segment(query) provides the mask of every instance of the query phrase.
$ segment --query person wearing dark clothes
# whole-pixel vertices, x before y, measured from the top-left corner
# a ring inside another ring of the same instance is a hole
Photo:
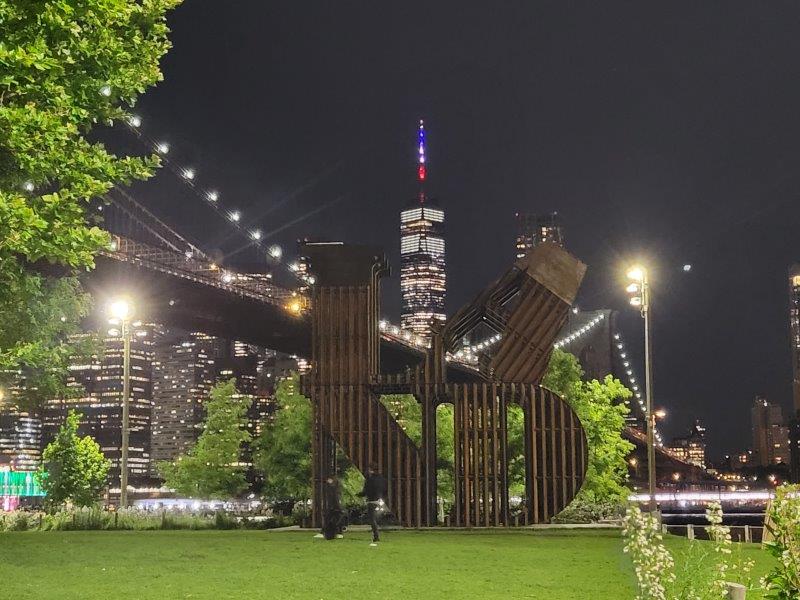
[[[340,500],[341,490],[338,478],[334,476],[330,476],[325,481],[323,487],[323,500],[325,509],[323,521],[323,526],[322,535],[328,540],[342,537],[343,525],[344,518]]]
[[[369,469],[364,485],[363,490],[358,494],[366,499],[368,512],[368,518],[371,525],[373,537],[372,546],[376,546],[379,541],[378,514],[382,502],[387,494],[387,480],[378,472],[374,466]]]

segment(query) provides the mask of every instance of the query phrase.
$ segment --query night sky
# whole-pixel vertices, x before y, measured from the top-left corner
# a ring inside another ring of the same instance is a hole
[[[293,254],[297,238],[312,236],[384,246],[396,272],[384,286],[384,315],[399,321],[398,212],[414,195],[415,125],[423,117],[428,131],[429,191],[447,211],[448,313],[455,310],[508,266],[514,257],[515,211],[558,211],[565,220],[567,248],[590,266],[578,303],[584,308],[620,308],[623,332],[632,347],[641,337],[641,321],[623,293],[625,267],[638,257],[652,265],[654,291],[656,404],[668,408],[667,437],[684,432],[695,416],[705,421],[716,454],[749,446],[749,406],[757,392],[790,407],[786,269],[800,254],[798,188],[800,184],[800,6],[795,2],[590,2],[407,2],[188,0],[170,17],[174,47],[163,63],[165,81],[145,95],[137,106],[146,134],[172,143],[171,157],[196,168],[198,184],[219,189],[224,205],[243,210],[244,222],[260,228]],[[241,246],[222,219],[178,183],[174,175],[164,172],[135,190],[138,197],[205,248]],[[694,265],[688,276],[680,269],[685,262]]]

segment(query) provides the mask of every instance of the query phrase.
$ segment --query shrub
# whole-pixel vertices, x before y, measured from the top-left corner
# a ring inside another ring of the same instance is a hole
[[[216,511],[214,519],[214,528],[221,530],[226,530],[237,529],[239,526],[237,519],[224,511]]]
[[[243,517],[240,522],[240,526],[245,529],[266,530],[290,526],[295,524],[293,517],[278,514],[265,518],[256,519],[251,517]]]
[[[4,517],[0,523],[0,531],[26,531],[37,527],[41,516],[37,513],[32,513],[24,511],[15,511]]]
[[[625,515],[626,506],[620,502],[610,501],[598,501],[590,494],[579,493],[577,497],[562,511],[551,519],[553,523],[596,523],[602,521],[620,521]]]

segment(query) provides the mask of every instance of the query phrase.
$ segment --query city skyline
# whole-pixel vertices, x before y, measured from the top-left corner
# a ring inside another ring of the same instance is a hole
[[[636,259],[651,262],[654,289],[655,397],[672,415],[662,426],[675,436],[697,417],[709,424],[709,445],[731,453],[748,433],[748,412],[753,395],[761,393],[788,407],[791,400],[791,362],[787,349],[786,268],[800,257],[794,233],[800,219],[793,200],[794,176],[789,166],[800,129],[793,116],[800,97],[793,59],[800,50],[792,25],[798,16],[784,5],[761,6],[754,21],[752,5],[735,1],[723,15],[705,4],[682,8],[681,16],[644,4],[619,11],[589,6],[578,12],[557,6],[517,6],[490,16],[477,9],[460,10],[461,36],[474,40],[468,47],[443,41],[454,5],[425,6],[421,23],[413,6],[395,7],[378,19],[377,8],[269,7],[247,0],[234,12],[213,15],[192,2],[181,6],[170,17],[175,48],[164,60],[165,80],[136,106],[145,134],[171,143],[171,157],[197,169],[196,181],[211,184],[252,223],[269,232],[301,219],[267,239],[291,251],[298,236],[382,245],[396,274],[384,282],[385,316],[399,318],[401,310],[396,215],[416,190],[407,168],[416,158],[408,126],[424,115],[432,139],[430,184],[448,212],[448,305],[459,306],[503,269],[514,236],[514,213],[558,211],[567,227],[569,250],[590,266],[577,304],[620,310],[620,327],[631,341],[642,332],[638,314],[628,309],[620,284],[626,267]],[[165,219],[184,223],[186,234],[227,252],[241,245],[222,220],[188,195],[166,172],[135,189]],[[284,24],[302,20],[327,51],[320,53],[302,43]],[[235,32],[242,45],[208,46],[221,29]],[[255,54],[262,57],[263,76],[254,80],[248,66]],[[546,33],[567,29],[585,41],[577,48],[571,40]],[[116,143],[141,151],[129,137],[110,135]],[[221,85],[208,86],[209,72],[225,74]],[[376,20],[390,24],[378,31],[367,24]],[[679,269],[687,262],[694,267],[688,276]],[[641,352],[632,346],[632,358],[641,363]],[[259,98],[269,98],[269,110],[262,110]],[[750,39],[748,54],[736,50]]]
[[[368,564],[369,594],[391,597],[800,597],[799,539],[794,534],[800,501],[800,175],[794,165],[800,156],[800,3],[729,0],[725,3],[403,2],[119,2],[60,0],[0,2],[0,282],[0,535],[11,561],[0,561],[0,576],[13,597],[94,597],[233,596],[306,597],[318,592],[322,568],[326,598],[353,597],[353,564]],[[253,539],[269,564],[253,572]],[[440,574],[429,568],[433,555],[445,557]]]

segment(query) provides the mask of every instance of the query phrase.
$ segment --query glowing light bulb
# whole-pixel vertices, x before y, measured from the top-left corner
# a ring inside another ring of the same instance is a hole
[[[195,175],[195,171],[191,168],[188,168],[183,170],[183,174],[184,178],[190,180],[194,179]]]
[[[156,149],[157,153],[162,154],[167,154],[169,151],[170,147],[168,143],[164,142],[160,142],[156,144]]]
[[[107,85],[100,87],[100,94],[104,96],[105,97],[110,97],[112,92],[111,87]]]
[[[682,268],[684,272],[690,272],[692,269],[692,265],[690,264],[684,264]]]
[[[32,192],[35,188],[33,182],[29,181],[25,181],[22,186],[24,190],[28,192]]]
[[[219,193],[216,191],[208,191],[206,195],[209,201],[213,202],[217,201],[219,197]]]
[[[229,217],[231,221],[236,222],[238,222],[241,218],[241,213],[238,211],[233,211],[229,213]]]
[[[113,318],[123,321],[127,320],[132,315],[132,306],[130,302],[124,299],[113,301],[109,307],[109,311]]]
[[[641,281],[644,279],[645,273],[644,269],[640,266],[636,266],[632,268],[627,272],[627,277],[636,281]]]
[[[282,254],[282,248],[278,245],[271,245],[268,251],[269,256],[276,260],[281,258]]]
[[[261,231],[257,230],[255,230],[251,232],[251,238],[257,241],[261,239],[262,235]]]

